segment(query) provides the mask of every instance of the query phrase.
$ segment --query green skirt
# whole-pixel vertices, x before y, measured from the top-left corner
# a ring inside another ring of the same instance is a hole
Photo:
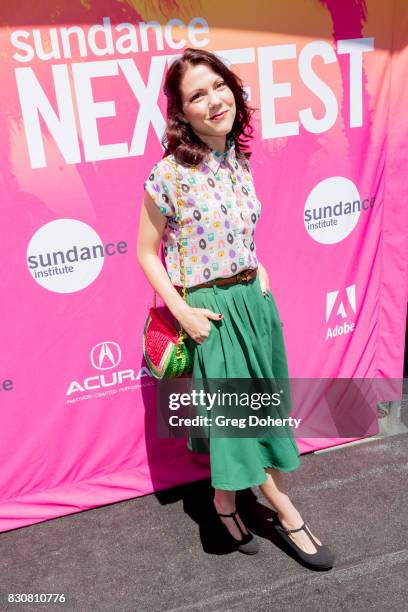
[[[269,290],[263,296],[258,275],[252,281],[226,286],[213,286],[209,288],[188,289],[187,300],[190,306],[204,308],[224,315],[220,321],[209,320],[212,327],[209,336],[200,345],[188,336],[186,342],[193,355],[194,361],[192,379],[225,379],[229,378],[288,379],[288,371],[286,354],[282,332],[282,326],[274,298]],[[300,464],[300,453],[292,432],[288,426],[283,437],[222,437],[212,434],[210,426],[205,438],[188,438],[188,449],[192,451],[210,454],[211,482],[213,488],[227,490],[240,490],[262,484],[266,481],[265,467],[271,467],[285,472],[297,469]]]

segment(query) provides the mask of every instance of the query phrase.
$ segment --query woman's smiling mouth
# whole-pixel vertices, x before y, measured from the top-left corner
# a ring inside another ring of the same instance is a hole
[[[220,120],[226,115],[227,111],[223,111],[223,112],[216,115],[213,115],[209,120],[216,121]]]

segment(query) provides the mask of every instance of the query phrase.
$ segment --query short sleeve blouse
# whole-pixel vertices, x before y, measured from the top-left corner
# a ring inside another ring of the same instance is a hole
[[[256,195],[251,170],[247,159],[236,155],[234,140],[229,140],[227,150],[221,154],[214,150],[208,153],[203,162],[196,167],[177,164],[183,201],[182,211],[182,233],[185,255],[186,286],[190,287],[216,278],[232,276],[245,269],[254,269],[258,266],[255,243],[255,228],[260,216],[261,204]],[[176,191],[176,180],[173,155],[169,155],[156,163],[144,185],[144,187],[167,220],[162,239],[162,243],[167,271],[172,283],[181,287],[180,262],[178,247],[179,230]]]

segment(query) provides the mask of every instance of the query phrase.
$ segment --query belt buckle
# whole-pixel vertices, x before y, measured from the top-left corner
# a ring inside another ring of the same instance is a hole
[[[239,279],[244,282],[248,282],[249,280],[249,276],[250,272],[246,271],[243,271],[239,273]]]

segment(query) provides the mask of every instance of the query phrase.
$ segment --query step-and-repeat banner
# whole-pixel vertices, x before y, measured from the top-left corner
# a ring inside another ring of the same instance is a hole
[[[187,46],[215,51],[243,79],[252,106],[256,107],[251,164],[262,209],[256,237],[258,257],[268,269],[271,289],[281,314],[291,377],[401,378],[407,289],[407,85],[408,53],[406,49],[407,11],[404,0],[329,0],[257,2],[98,0],[87,1],[47,0],[40,2],[3,3],[1,10],[1,200],[2,294],[0,396],[0,532],[209,476],[208,456],[188,453],[185,440],[159,439],[156,432],[156,383],[144,365],[141,342],[143,327],[153,292],[136,261],[136,239],[144,181],[163,152],[160,141],[164,129],[166,104],[161,85],[169,62]],[[302,453],[339,444],[345,439],[297,439]]]

